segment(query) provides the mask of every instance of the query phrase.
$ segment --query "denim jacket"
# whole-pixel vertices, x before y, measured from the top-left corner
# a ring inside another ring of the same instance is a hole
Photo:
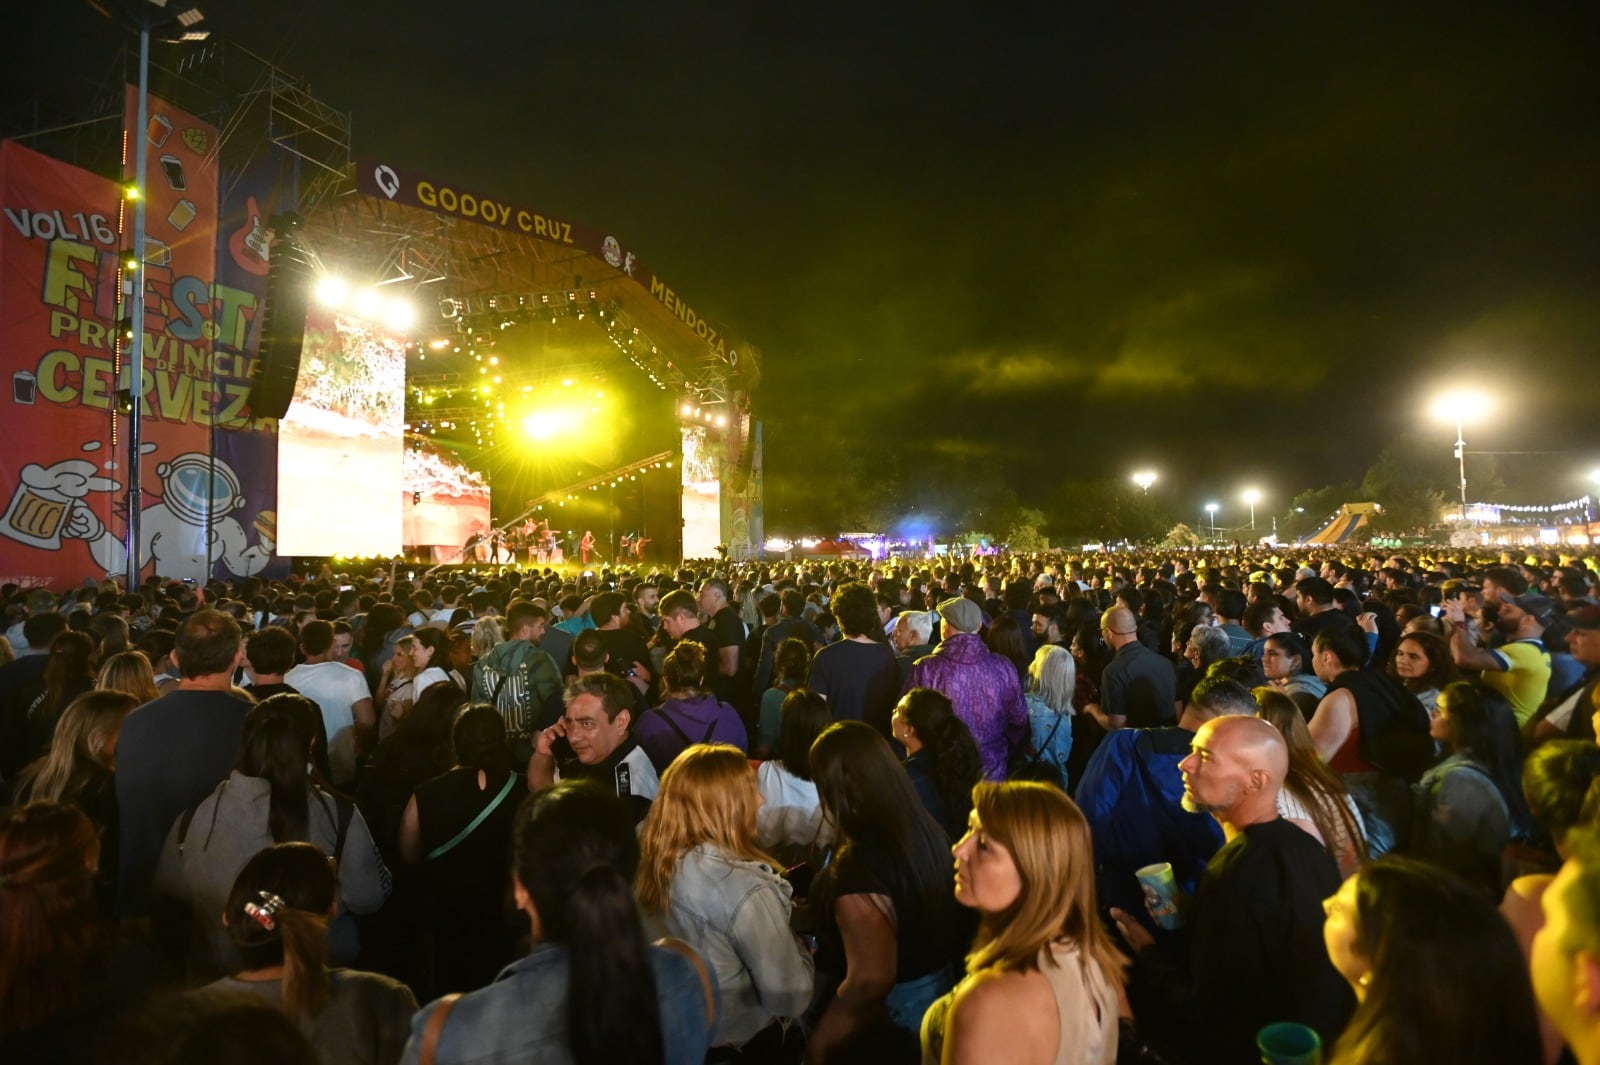
[[[554,944],[540,944],[528,955],[506,967],[491,985],[461,997],[447,1018],[439,1037],[436,1060],[441,1065],[518,1065],[535,1061],[545,1065],[572,1065],[567,1028],[568,948]],[[696,966],[682,954],[664,947],[652,947],[666,1065],[701,1065],[711,1043],[704,992]],[[402,1060],[403,1065],[417,1065],[424,1030],[438,1003],[433,1003],[416,1013]]]
[[[740,1046],[775,1019],[801,1017],[810,1002],[813,985],[813,959],[789,928],[793,889],[766,864],[730,857],[713,845],[703,843],[681,856],[672,883],[670,909],[662,917],[667,933],[691,944],[715,972],[722,998],[722,1012],[712,1044]]]

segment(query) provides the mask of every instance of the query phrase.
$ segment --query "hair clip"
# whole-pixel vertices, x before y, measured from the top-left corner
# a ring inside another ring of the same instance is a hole
[[[263,890],[256,893],[261,902],[249,901],[244,904],[244,914],[253,919],[269,932],[276,929],[275,913],[286,905],[285,901],[278,895]]]

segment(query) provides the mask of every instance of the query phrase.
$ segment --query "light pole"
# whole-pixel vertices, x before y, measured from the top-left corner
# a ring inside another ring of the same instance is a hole
[[[1210,502],[1203,507],[1207,514],[1211,535],[1214,537],[1216,533],[1216,528],[1215,515],[1219,508],[1219,504],[1214,502]]]
[[[1253,535],[1256,529],[1255,514],[1255,504],[1261,500],[1261,493],[1256,489],[1252,488],[1244,491],[1241,498],[1249,505],[1250,527]]]
[[[142,485],[141,416],[144,365],[146,192],[148,152],[148,92],[149,48],[152,31],[166,43],[206,40],[210,32],[194,28],[205,18],[196,7],[173,14],[164,13],[165,0],[90,0],[91,6],[126,29],[136,30],[139,36],[139,56],[136,127],[128,133],[136,142],[134,187],[129,194],[134,210],[132,247],[126,264],[132,277],[132,300],[129,316],[129,350],[118,388],[129,396],[126,510],[126,591],[137,590],[141,568]]]
[[[1468,519],[1468,504],[1465,460],[1464,422],[1469,419],[1481,417],[1488,409],[1488,400],[1482,393],[1470,390],[1460,390],[1445,395],[1434,402],[1433,411],[1435,417],[1447,422],[1454,420],[1457,432],[1454,447],[1454,454],[1458,462],[1461,519],[1462,527],[1466,527]]]
[[[1148,489],[1157,479],[1157,475],[1154,471],[1136,471],[1132,476],[1132,480],[1141,490],[1144,494],[1148,494]]]

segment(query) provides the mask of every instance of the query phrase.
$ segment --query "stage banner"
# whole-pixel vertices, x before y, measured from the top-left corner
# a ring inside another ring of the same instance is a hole
[[[685,425],[681,431],[682,453],[680,465],[682,477],[682,550],[684,559],[706,559],[716,557],[718,547],[724,542],[721,538],[721,440],[702,426]]]
[[[289,411],[279,424],[278,451],[280,492],[278,514],[279,547],[284,555],[392,556],[401,553],[406,340],[358,318],[318,307],[308,312],[300,372]]]
[[[362,159],[357,164],[357,188],[363,194],[575,248],[599,258],[642,287],[709,347],[716,356],[732,364],[737,363],[737,341],[720,331],[660,278],[633,251],[625,249],[616,237],[596,227],[560,219],[533,208],[462,187],[376,159]]]
[[[277,152],[259,152],[242,167],[222,167],[219,185],[219,220],[216,229],[216,292],[219,305],[237,309],[228,331],[219,331],[213,343],[214,363],[249,378],[253,376],[260,341],[261,317],[266,288],[271,234],[265,221],[275,213],[295,209],[293,175]],[[245,503],[235,516],[240,525],[264,531],[275,540],[277,500],[277,426],[275,420],[261,419],[216,429],[213,434],[214,454],[236,475]],[[287,558],[275,558],[262,573],[266,576],[287,576],[291,564]],[[213,576],[226,577],[230,571],[225,559],[213,555]]]

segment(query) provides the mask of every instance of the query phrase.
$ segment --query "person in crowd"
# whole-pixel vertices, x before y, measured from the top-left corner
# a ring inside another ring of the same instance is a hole
[[[474,665],[471,693],[472,701],[494,704],[504,716],[516,766],[525,766],[532,753],[533,737],[553,717],[559,716],[562,699],[562,665],[568,658],[570,643],[559,650],[559,659],[539,643],[548,630],[549,614],[542,605],[523,598],[511,601],[506,614],[506,639],[478,657]]]
[[[470,629],[472,658],[475,663],[486,655],[504,639],[501,620],[493,616],[477,618]]]
[[[1031,628],[1019,623],[1013,615],[1003,613],[996,617],[987,632],[983,642],[989,651],[1011,662],[1017,673],[1019,685],[1025,689],[1028,682],[1028,670],[1032,653],[1028,645]]]
[[[319,706],[327,741],[331,782],[344,787],[354,780],[360,760],[376,738],[376,717],[373,700],[363,675],[344,666],[336,657],[333,626],[325,620],[311,620],[301,627],[299,638],[302,661],[285,673],[285,681]]]
[[[772,756],[757,768],[757,788],[762,800],[757,819],[757,842],[763,851],[778,855],[788,866],[810,856],[813,847],[826,845],[831,839],[831,826],[824,821],[817,789],[811,773],[809,752],[816,739],[833,722],[826,700],[808,690],[799,687],[786,697],[780,711],[779,738]]]
[[[1448,752],[1446,759],[1425,774],[1417,787],[1417,803],[1411,854],[1454,872],[1482,892],[1498,899],[1500,892],[1501,853],[1512,839],[1512,812],[1505,788],[1515,787],[1516,735],[1497,734],[1490,708],[1491,692],[1470,683],[1459,681],[1447,686],[1439,697],[1430,733]]]
[[[887,740],[865,723],[846,721],[830,725],[811,748],[810,762],[824,811],[836,830],[834,854],[810,886],[809,900],[819,926],[818,972],[839,981],[831,995],[826,995],[810,1036],[806,1060],[816,1063],[870,1058],[884,1063],[915,1060],[917,1036],[925,1010],[954,985],[954,961],[964,945],[955,911],[947,836],[920,803],[907,775],[899,769]]]
[[[741,650],[747,634],[738,609],[733,603],[728,583],[720,577],[713,577],[701,583],[697,599],[699,610],[706,620],[702,627],[710,652],[707,656],[705,669],[711,688],[718,699],[729,704],[738,704],[744,695],[739,686]]]
[[[1227,714],[1255,714],[1257,707],[1248,689],[1221,675],[1207,678],[1196,687],[1182,717],[1175,728],[1125,729],[1109,735],[1088,763],[1075,796],[1089,824],[1095,848],[1098,896],[1108,905],[1143,914],[1143,896],[1135,871],[1154,862],[1170,861],[1179,887],[1192,894],[1207,864],[1224,843],[1223,831],[1212,817],[1186,806],[1179,764],[1188,754],[1196,732],[1207,720]]]
[[[1524,962],[1511,931],[1488,900],[1467,884],[1424,863],[1386,855],[1350,877],[1325,903],[1324,937],[1327,954],[1359,1002],[1341,1037],[1331,1046],[1330,1065],[1435,1061],[1477,1065],[1536,1065],[1541,1059],[1535,1004]]]
[[[1299,634],[1290,630],[1269,635],[1264,641],[1261,659],[1263,671],[1269,683],[1292,698],[1308,721],[1314,715],[1317,705],[1326,693],[1326,684],[1314,673],[1312,651]]]
[[[1519,726],[1528,726],[1547,694],[1551,675],[1551,660],[1542,638],[1555,613],[1556,602],[1540,594],[1501,594],[1489,604],[1496,607],[1491,621],[1480,614],[1480,625],[1486,635],[1491,630],[1503,640],[1496,646],[1476,646],[1465,623],[1467,619],[1461,599],[1445,599],[1442,608],[1454,627],[1450,639],[1450,648],[1457,667],[1480,670],[1483,681],[1505,696],[1513,705]],[[1485,598],[1489,599],[1489,587],[1486,581]]]
[[[1397,644],[1389,665],[1389,672],[1417,697],[1431,718],[1435,715],[1440,691],[1460,678],[1447,642],[1440,637],[1424,632],[1405,634]]]
[[[642,716],[635,729],[638,742],[660,775],[681,751],[695,743],[726,743],[748,752],[749,744],[747,730],[736,709],[706,689],[707,660],[703,646],[684,640],[667,655],[662,672],[665,697],[662,704]]]
[[[40,690],[27,707],[28,727],[27,762],[42,756],[48,751],[59,718],[71,702],[94,687],[97,651],[96,643],[87,633],[69,631],[61,634],[51,641]]]
[[[460,1065],[488,1061],[566,1061],[613,1065],[698,1065],[705,1061],[718,1013],[719,997],[713,974],[693,949],[683,944],[649,944],[632,889],[640,859],[633,812],[623,801],[593,786],[571,782],[538,791],[529,798],[515,820],[513,891],[517,908],[528,916],[534,948],[485,988],[431,1004],[417,1013],[402,1061],[407,1065],[420,1063],[424,1043],[432,1043],[437,1065]]]
[[[406,633],[396,641],[391,655],[380,668],[378,681],[374,694],[377,738],[380,742],[391,734],[408,713],[420,694],[416,682],[419,671],[416,664],[418,643],[414,633]]]
[[[95,906],[93,880],[100,851],[99,835],[88,817],[75,806],[42,800],[22,807],[0,821],[0,964],[0,1061],[70,1063],[104,1060],[94,1053],[94,1042],[113,1025],[119,1014],[142,998],[149,975],[138,951],[117,942],[113,926]]]
[[[914,663],[933,652],[932,635],[935,613],[921,609],[902,611],[896,618],[895,626],[890,635],[891,643],[895,651],[899,687],[903,689],[907,685]]]
[[[1100,921],[1094,888],[1093,855],[1087,823],[1074,803],[1059,790],[1039,783],[980,784],[973,790],[969,829],[953,849],[957,867],[955,899],[980,915],[979,932],[967,960],[967,975],[952,994],[936,1002],[925,1016],[922,1031],[924,1058],[953,1065],[998,1061],[1024,1065],[1064,1062],[1112,1065],[1118,1058],[1119,1018],[1128,1013],[1121,990],[1126,962]]]
[[[977,633],[983,624],[983,613],[977,604],[966,598],[951,598],[939,604],[943,638],[933,653],[915,664],[908,681],[910,688],[930,688],[944,693],[978,745],[985,779],[1004,780],[1014,752],[1023,749],[1028,732],[1028,715],[1015,663],[988,650]]]
[[[1410,777],[1415,763],[1431,758],[1431,745],[1425,741],[1430,720],[1420,701],[1394,678],[1383,672],[1362,668],[1368,656],[1366,644],[1355,626],[1338,626],[1321,632],[1315,639],[1313,667],[1328,689],[1307,725],[1320,754],[1335,772],[1343,774],[1381,772]]]
[[[375,692],[381,691],[384,667],[394,655],[396,642],[412,630],[406,623],[405,612],[393,603],[384,602],[373,605],[367,613],[361,634],[359,657],[362,661],[369,689]]]
[[[1219,626],[1205,625],[1195,627],[1190,633],[1184,647],[1177,686],[1175,690],[1181,713],[1181,704],[1186,702],[1195,685],[1204,677],[1211,664],[1228,657],[1231,645],[1228,635]]]
[[[811,648],[803,639],[791,637],[780,644],[774,653],[772,673],[772,685],[763,692],[759,708],[755,749],[752,753],[757,757],[772,758],[777,748],[781,727],[781,709],[789,694],[803,685],[810,664]]]
[[[174,653],[182,676],[177,688],[129,715],[119,733],[115,780],[119,821],[118,914],[128,916],[142,914],[145,895],[169,830],[181,814],[192,808],[228,777],[237,757],[244,718],[254,704],[232,690],[232,679],[243,658],[242,632],[232,616],[215,610],[201,610],[182,623],[175,638]]]
[[[245,640],[246,657],[244,667],[249,693],[255,701],[259,702],[276,694],[300,694],[297,688],[286,682],[284,676],[294,664],[296,651],[296,638],[286,629],[273,626],[250,633]]]
[[[506,920],[510,843],[515,815],[527,793],[523,778],[513,771],[502,717],[493,707],[478,703],[461,709],[451,728],[456,767],[420,786],[407,804],[399,827],[399,849],[404,862],[418,866],[424,967],[431,994],[467,991],[486,984],[512,959],[512,935]]]
[[[659,789],[659,776],[651,760],[633,734],[632,690],[622,679],[606,672],[572,679],[566,687],[564,715],[553,725],[541,731],[526,773],[530,791],[537,791],[565,779],[586,779],[628,801],[637,821],[642,822]]]
[[[812,997],[813,960],[791,929],[792,888],[776,871],[777,861],[759,848],[756,829],[760,798],[745,754],[734,746],[696,744],[686,749],[663,774],[660,792],[641,830],[637,895],[643,912],[672,935],[689,943],[714,971],[723,1003],[712,1039],[715,1060],[767,1062],[783,1058],[786,1039],[798,1044],[800,1031],[790,1023],[802,1016]]]
[[[123,692],[133,696],[136,700],[135,705],[142,705],[159,697],[152,668],[148,659],[140,651],[125,651],[106,658],[102,663],[94,685],[97,689]]]
[[[1540,851],[1523,868],[1535,870],[1516,877],[1507,887],[1499,907],[1526,956],[1530,954],[1533,938],[1546,921],[1541,901],[1561,863],[1572,853],[1569,835],[1582,826],[1600,820],[1600,748],[1592,742],[1559,740],[1543,744],[1530,753],[1522,768],[1522,785],[1528,807],[1541,833],[1548,839],[1551,849],[1548,862]],[[1552,1065],[1561,1053],[1562,1038],[1548,1014],[1541,1010],[1540,1023],[1545,1065]]]
[[[840,585],[831,600],[832,613],[845,637],[818,649],[809,669],[805,687],[828,700],[835,721],[861,720],[878,729],[886,738],[890,733],[890,718],[900,691],[894,650],[881,640],[873,591],[864,583],[853,581]]]
[[[1059,772],[1062,787],[1069,786],[1068,766],[1073,744],[1074,693],[1076,686],[1076,665],[1070,651],[1056,644],[1044,644],[1038,649],[1029,667],[1027,691],[1024,696],[1028,711],[1030,736],[1030,751],[1026,762],[1053,767]]]
[[[307,775],[312,739],[305,721],[315,709],[303,696],[279,694],[252,708],[245,717],[236,768],[214,792],[172,826],[161,853],[151,890],[188,906],[194,931],[189,958],[191,974],[208,979],[236,970],[238,959],[218,917],[223,911],[237,875],[251,856],[272,843],[302,841],[314,844],[340,866],[340,913],[330,922],[329,935],[333,956],[343,964],[356,958],[360,946],[351,914],[372,913],[382,905],[390,890],[389,873],[361,814],[352,805],[316,788]]]
[[[96,881],[96,899],[109,917],[114,908],[119,835],[114,776],[118,738],[124,719],[138,706],[135,697],[122,692],[96,689],[76,698],[60,718],[47,755],[25,768],[17,780],[16,804],[45,801],[74,804],[89,817],[100,837],[100,857]]]
[[[1592,712],[1596,705],[1596,694],[1600,689],[1600,606],[1591,603],[1573,606],[1565,620],[1567,646],[1573,658],[1585,671],[1582,677],[1572,682],[1563,690],[1553,690],[1532,727],[1532,741],[1538,744],[1552,739],[1565,738],[1593,741],[1595,737]]]
[[[941,692],[926,688],[912,688],[899,700],[892,717],[893,738],[907,751],[903,766],[925,808],[953,842],[965,833],[973,788],[983,777],[981,757],[970,731],[954,711],[950,699]]]
[[[1544,922],[1532,939],[1530,954],[1531,976],[1536,999],[1579,1065],[1600,1065],[1600,1007],[1594,990],[1600,983],[1600,889],[1600,835],[1592,825],[1572,831],[1566,839],[1567,856],[1556,876],[1543,892],[1540,902]]]
[[[1110,915],[1136,955],[1133,1008],[1153,1032],[1188,1048],[1195,1063],[1232,1063],[1255,1059],[1255,1035],[1265,1024],[1287,1020],[1313,1027],[1327,1046],[1338,1036],[1353,1009],[1353,996],[1329,962],[1322,940],[1322,901],[1337,891],[1340,881],[1337,865],[1317,840],[1277,815],[1277,800],[1289,767],[1287,746],[1273,725],[1252,716],[1230,715],[1207,720],[1196,732],[1189,755],[1180,762],[1187,804],[1216,818],[1229,842],[1209,862],[1185,918],[1186,966],[1181,969],[1169,962],[1146,927],[1118,907]]]
[[[1367,851],[1364,828],[1359,810],[1342,781],[1320,758],[1298,707],[1288,695],[1272,687],[1257,687],[1252,694],[1260,708],[1258,716],[1272,724],[1283,737],[1290,758],[1284,786],[1279,793],[1278,814],[1317,838],[1339,866],[1341,875],[1348,876],[1366,859]]]
[[[1153,728],[1171,724],[1176,718],[1176,674],[1171,663],[1140,643],[1136,615],[1124,605],[1106,610],[1100,621],[1100,633],[1114,654],[1102,675],[1100,701],[1084,705],[1083,710],[1109,732],[1126,727]]]
[[[360,1065],[394,1065],[402,1054],[418,1004],[406,985],[372,972],[328,968],[328,921],[340,906],[339,878],[325,853],[308,842],[287,842],[265,848],[247,860],[233,884],[220,918],[239,960],[239,970],[202,988],[201,994],[236,993],[256,995],[281,1007],[309,1033],[318,1063]]]

